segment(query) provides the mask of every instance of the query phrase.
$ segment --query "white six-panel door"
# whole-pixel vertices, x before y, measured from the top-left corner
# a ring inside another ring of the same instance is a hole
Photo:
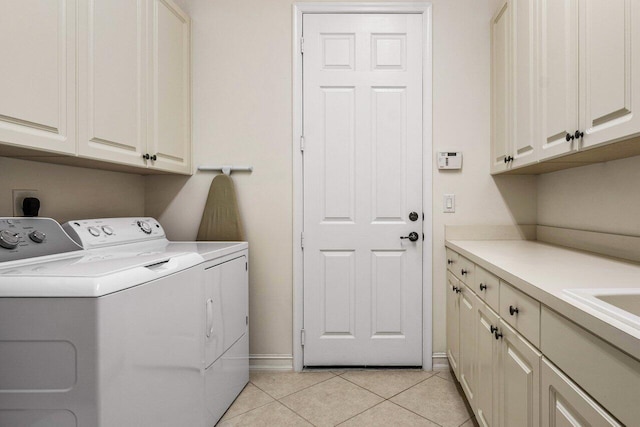
[[[420,15],[402,14],[305,14],[303,20],[304,48],[303,62],[304,196],[304,365],[422,365],[422,19]],[[400,237],[417,232],[420,239],[414,242]],[[408,219],[411,212],[419,213],[416,222]]]

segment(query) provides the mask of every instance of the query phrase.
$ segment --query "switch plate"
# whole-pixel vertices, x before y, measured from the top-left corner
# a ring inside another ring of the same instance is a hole
[[[446,213],[454,213],[455,211],[455,195],[453,194],[445,194],[443,197],[443,212]]]
[[[24,199],[28,197],[38,197],[38,190],[20,189],[12,189],[13,205],[13,217],[20,217],[24,216],[22,208],[22,204]]]

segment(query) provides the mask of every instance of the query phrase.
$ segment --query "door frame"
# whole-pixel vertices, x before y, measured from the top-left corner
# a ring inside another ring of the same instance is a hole
[[[351,2],[319,3],[295,2],[292,7],[292,17],[293,35],[292,39],[293,109],[293,130],[292,134],[293,162],[293,329],[292,339],[293,369],[300,372],[303,368],[302,330],[304,322],[304,311],[303,254],[301,240],[304,220],[303,211],[303,174],[301,144],[303,117],[302,57],[301,52],[302,19],[304,14],[347,14],[351,13],[422,14],[423,38],[423,137],[423,210],[424,214],[423,229],[425,236],[423,247],[423,268],[422,275],[423,307],[422,311],[423,323],[423,370],[432,371],[433,363],[432,334],[432,285],[433,281],[432,254],[433,249],[432,192],[433,179],[432,130],[432,4],[428,2],[405,2],[357,3]]]

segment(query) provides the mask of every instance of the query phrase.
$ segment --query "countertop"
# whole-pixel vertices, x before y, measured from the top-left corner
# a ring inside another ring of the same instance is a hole
[[[445,246],[455,251],[539,301],[545,305],[640,361],[640,330],[607,315],[577,300],[564,292],[566,290],[611,288],[618,289],[640,289],[640,265],[634,263],[535,241],[515,240],[479,240],[473,241],[452,240],[446,241]]]

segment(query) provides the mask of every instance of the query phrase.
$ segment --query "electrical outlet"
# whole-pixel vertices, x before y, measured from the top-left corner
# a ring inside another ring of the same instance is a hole
[[[22,208],[22,204],[24,199],[28,197],[37,197],[38,190],[21,189],[12,189],[13,201],[13,217],[20,217],[24,216]]]

